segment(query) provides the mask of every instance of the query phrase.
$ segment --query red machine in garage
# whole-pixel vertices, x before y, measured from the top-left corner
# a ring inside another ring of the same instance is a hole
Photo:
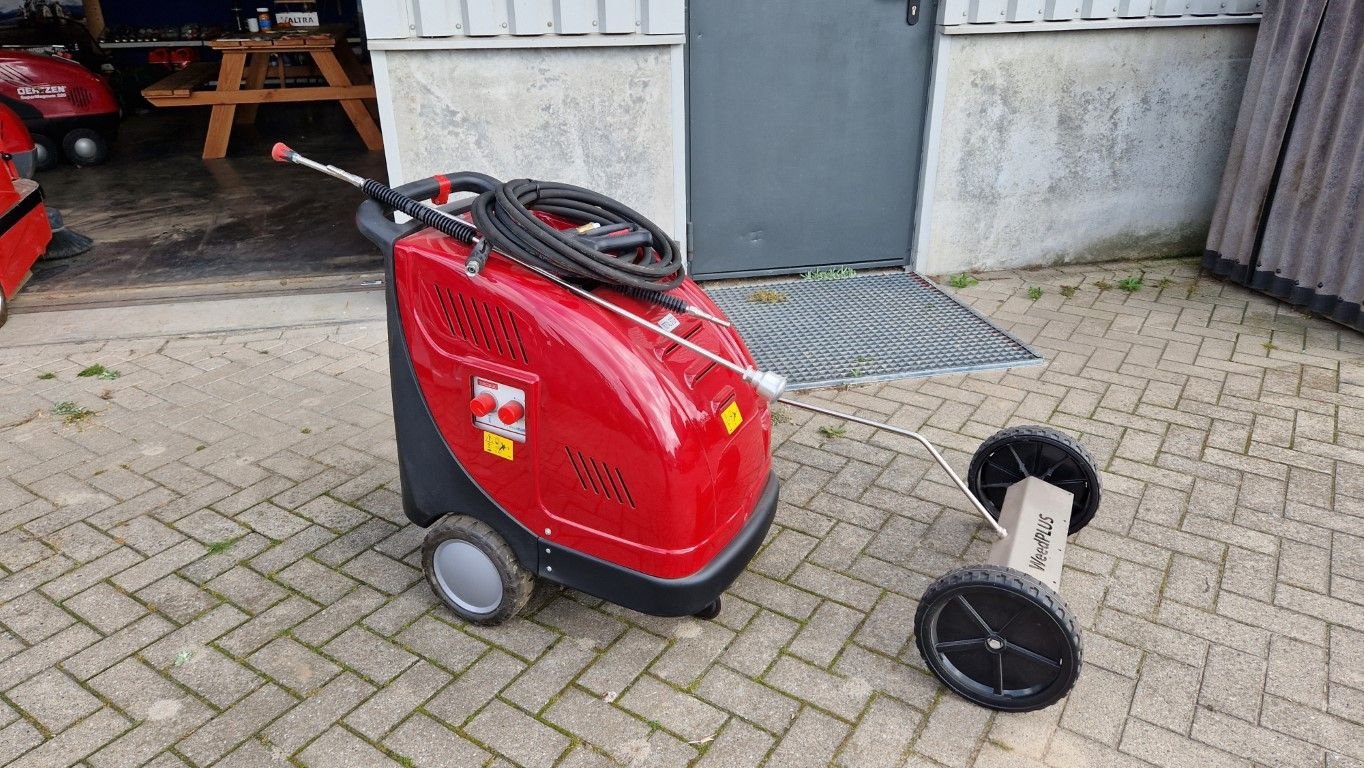
[[[33,162],[34,145],[23,123],[10,111],[0,105],[0,326],[7,320],[9,302],[22,285],[33,264],[46,249],[52,237],[41,189],[37,183],[25,177]]]
[[[113,91],[102,77],[70,60],[18,50],[0,49],[0,103],[14,111],[24,121],[37,147],[37,164],[39,168],[50,168],[63,155],[74,164],[83,166],[99,164],[107,159],[110,146],[118,134],[120,110]]]

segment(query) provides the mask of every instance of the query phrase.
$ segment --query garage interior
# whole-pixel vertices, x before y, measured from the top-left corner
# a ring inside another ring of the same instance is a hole
[[[352,225],[356,199],[344,189],[282,169],[268,158],[270,147],[278,140],[371,177],[386,177],[383,151],[370,151],[338,100],[262,103],[251,122],[238,112],[223,159],[205,159],[211,106],[157,107],[143,98],[141,91],[178,72],[199,71],[195,94],[215,90],[220,56],[209,42],[224,37],[265,38],[244,28],[255,19],[257,3],[205,3],[183,0],[150,4],[127,0],[67,1],[59,12],[53,4],[0,0],[1,45],[83,58],[77,44],[39,43],[61,37],[50,30],[92,9],[103,18],[85,17],[91,29],[103,28],[98,51],[113,68],[108,74],[124,116],[106,162],[80,167],[65,159],[37,173],[49,206],[60,210],[69,228],[94,240],[94,248],[73,258],[40,259],[14,306],[15,312],[175,298],[363,289],[382,278],[382,258]],[[344,35],[361,60],[365,59],[356,0],[326,0],[320,3],[270,2],[270,15],[297,10],[316,13],[322,27]],[[270,55],[263,88],[306,88],[326,85],[302,55]],[[248,72],[243,90],[253,85]],[[373,119],[373,100],[365,104]],[[356,66],[356,78],[368,75]]]

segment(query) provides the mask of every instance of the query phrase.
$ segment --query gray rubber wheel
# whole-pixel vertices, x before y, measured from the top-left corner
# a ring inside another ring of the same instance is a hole
[[[1082,660],[1081,640],[1075,621],[1061,597],[1046,585],[1024,573],[1003,566],[987,565],[959,568],[944,575],[926,589],[915,615],[916,646],[930,671],[949,688],[970,701],[999,711],[1022,712],[1045,708],[1064,698],[1079,677]]]
[[[58,164],[61,154],[55,141],[45,135],[36,133],[32,135],[35,145],[35,166],[37,170],[50,170]]]
[[[433,591],[451,610],[468,622],[484,625],[496,625],[508,620],[524,608],[533,593],[535,578],[522,567],[509,546],[494,529],[482,522],[468,516],[448,516],[429,529],[422,547],[423,565],[427,580]]]
[[[63,150],[68,160],[73,164],[79,167],[91,166],[100,164],[107,160],[109,152],[109,143],[101,134],[91,129],[85,128],[78,128],[67,133],[63,140]]]
[[[1099,507],[1102,491],[1098,470],[1092,458],[1081,444],[1069,435],[1051,428],[1039,426],[1018,426],[1001,430],[980,445],[973,457],[968,470],[967,481],[969,489],[997,520],[1009,486],[1029,476],[1036,477],[1072,493],[1074,500],[1067,534],[1075,534],[1092,520]]]

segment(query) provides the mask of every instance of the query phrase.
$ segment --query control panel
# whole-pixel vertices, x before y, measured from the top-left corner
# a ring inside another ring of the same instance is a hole
[[[524,444],[526,440],[526,395],[524,390],[483,377],[472,377],[472,396],[469,406],[475,426],[479,429],[499,435]]]

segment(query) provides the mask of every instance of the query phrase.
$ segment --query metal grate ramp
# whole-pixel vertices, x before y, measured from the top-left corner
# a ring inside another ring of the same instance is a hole
[[[792,390],[1040,364],[1043,359],[1027,346],[915,273],[896,273],[821,280],[707,287],[707,292],[737,326],[761,367],[787,376]]]

